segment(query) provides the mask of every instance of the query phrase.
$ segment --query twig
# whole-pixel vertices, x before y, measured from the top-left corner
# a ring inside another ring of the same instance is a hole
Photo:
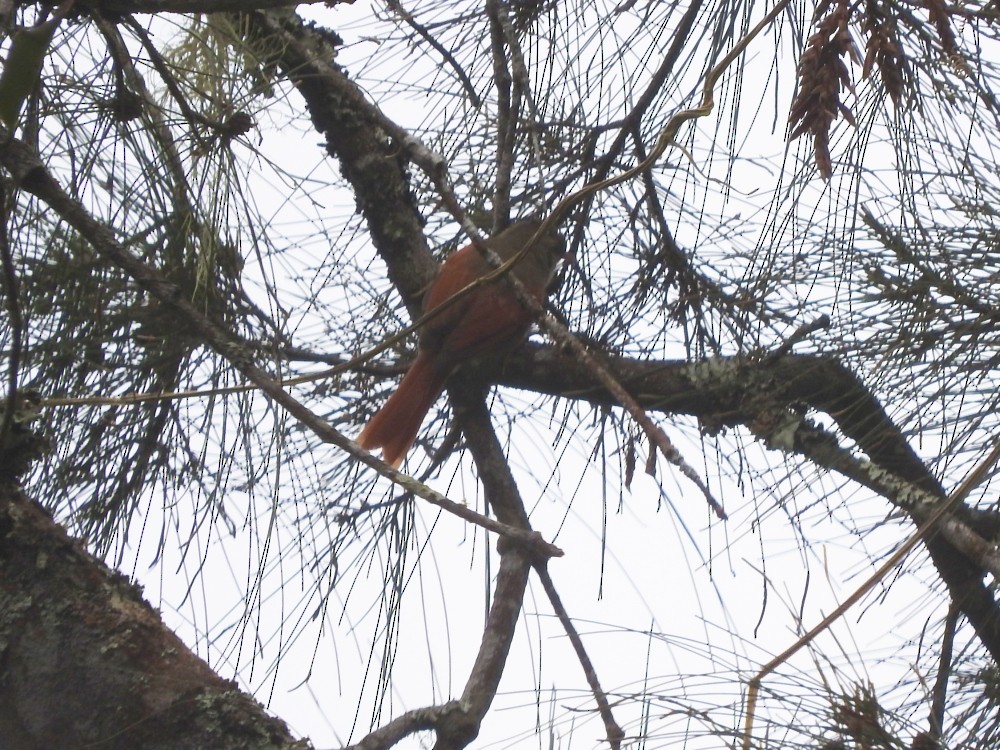
[[[789,354],[795,345],[816,331],[828,328],[831,322],[829,315],[823,314],[813,320],[800,326],[780,345],[775,349],[767,353],[763,359],[764,362],[772,362],[787,354]]]
[[[954,646],[954,639],[961,610],[953,601],[946,615],[936,678],[931,693],[931,706],[929,716],[929,731],[933,738],[940,741],[943,736],[947,694],[949,681],[952,675],[952,657]]]
[[[607,696],[601,686],[595,669],[576,629],[565,608],[550,576],[546,564],[536,563],[534,567],[551,604],[573,647],[595,699],[604,724],[608,742],[612,750],[618,750],[626,734],[614,718]]]
[[[386,0],[387,6],[394,12],[436,51],[440,54],[442,58],[455,73],[461,85],[473,106],[478,109],[482,106],[482,102],[473,84],[464,70],[449,50],[436,39],[425,26],[417,21],[413,14],[404,8],[399,0]]]
[[[495,219],[506,220],[510,212],[510,196],[517,128],[520,106],[520,98],[517,90],[513,90],[513,80],[507,65],[504,48],[505,34],[501,19],[502,3],[497,0],[486,0],[485,9],[489,25],[494,85],[497,97],[496,129],[497,133],[496,166],[496,174],[493,199],[493,211]]]
[[[511,110],[512,117],[509,118],[506,143],[500,143],[506,153],[500,156],[507,161],[512,169],[513,163],[514,146],[516,142],[522,107],[527,109],[528,115],[524,120],[529,131],[528,135],[536,165],[541,165],[541,149],[538,128],[538,111],[531,88],[531,80],[521,47],[520,38],[511,20],[507,3],[490,0],[487,5],[492,27],[498,29],[501,45],[505,42],[510,60],[510,71],[507,75],[513,84],[513,96]],[[506,186],[509,193],[510,186],[508,173]],[[509,203],[509,194],[506,198]]]
[[[553,209],[550,218],[554,224],[577,203],[588,195],[629,180],[654,165],[673,142],[681,126],[686,122],[709,115],[715,107],[714,91],[717,81],[733,62],[742,54],[753,39],[777,17],[791,0],[781,0],[707,73],[703,87],[702,102],[698,105],[673,114],[660,133],[653,149],[646,158],[631,168],[615,176],[589,184],[565,198]]]
[[[159,75],[168,93],[178,107],[182,115],[191,127],[188,134],[202,147],[206,145],[200,133],[194,126],[195,124],[217,128],[218,124],[192,108],[180,88],[166,61],[152,42],[148,33],[132,16],[127,16],[122,20],[134,33],[147,54],[153,67]],[[110,42],[109,48],[117,57],[118,65],[134,69],[127,49],[115,25],[101,18],[98,25]]]

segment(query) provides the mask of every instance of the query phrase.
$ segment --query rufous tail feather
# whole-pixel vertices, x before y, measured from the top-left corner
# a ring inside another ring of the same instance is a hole
[[[395,468],[399,466],[415,439],[426,415],[443,389],[447,374],[440,371],[431,356],[420,353],[395,390],[383,406],[370,420],[358,437],[357,442],[368,451],[382,448],[384,461]]]

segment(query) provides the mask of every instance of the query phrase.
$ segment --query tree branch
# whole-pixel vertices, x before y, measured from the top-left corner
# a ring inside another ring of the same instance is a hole
[[[6,391],[6,408],[0,416],[0,446],[5,445],[14,423],[14,417],[18,403],[18,380],[23,344],[24,322],[21,312],[19,283],[16,269],[10,249],[7,233],[12,212],[5,180],[0,180],[0,258],[0,281],[2,285],[10,335],[9,359],[7,368]]]
[[[597,673],[582,640],[567,611],[549,574],[547,566],[536,564],[535,569],[556,615],[563,627],[573,647],[598,706],[598,710],[605,726],[606,740],[611,750],[618,750],[626,735],[614,717],[606,693],[601,686]]]
[[[253,747],[262,750],[304,750],[311,745],[294,739],[283,722],[267,715],[262,706],[217,675],[171,632],[128,579],[109,569],[55,524],[51,517],[8,483],[0,483],[0,633],[3,639],[4,680],[0,680],[0,737],[4,748],[66,748],[99,747],[108,750],[174,750],[179,747],[210,747],[224,750]]]
[[[894,424],[877,398],[848,368],[830,356],[785,355],[777,358],[712,358],[698,362],[641,361],[605,356],[612,373],[645,409],[698,417],[707,433],[741,425],[769,438],[771,448],[806,455],[809,436],[798,429],[809,425],[802,415],[808,407],[828,414],[846,437],[854,441],[878,473],[908,483],[921,492],[889,492],[884,483],[878,491],[910,516],[920,526],[947,496],[942,486],[910,446],[899,427]],[[1000,611],[983,579],[986,572],[979,560],[970,559],[942,533],[923,540],[932,560],[951,595],[996,661],[1000,664]],[[508,359],[498,383],[610,406],[618,403],[595,379],[594,374],[572,355],[549,347],[531,345]],[[944,527],[960,521],[967,527],[957,532],[971,534],[970,509],[962,503]],[[974,550],[978,546],[970,543],[965,549]],[[786,430],[779,431],[783,419]]]
[[[250,13],[243,18],[247,35],[254,38],[255,44],[270,50],[274,61],[303,97],[316,130],[325,136],[327,151],[338,160],[342,174],[351,186],[358,208],[366,220],[373,243],[386,262],[390,280],[400,292],[413,320],[418,319],[423,290],[434,276],[438,266],[427,245],[423,233],[423,221],[411,192],[406,155],[421,151],[415,139],[392,122],[370,101],[333,61],[336,54],[335,41],[330,33],[313,26],[308,27],[294,14],[276,11]]]

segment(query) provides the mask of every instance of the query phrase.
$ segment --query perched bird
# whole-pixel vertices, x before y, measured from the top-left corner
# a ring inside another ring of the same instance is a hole
[[[532,315],[518,301],[511,287],[502,277],[476,288],[448,307],[421,328],[417,356],[395,391],[358,436],[358,441],[366,450],[382,449],[385,462],[397,468],[415,439],[425,416],[443,390],[446,380],[459,365],[473,358],[503,354],[521,341],[532,323]],[[440,306],[454,294],[493,270],[474,245],[468,244],[448,258],[423,297],[424,314]],[[542,302],[559,261],[565,255],[565,243],[553,229],[536,240],[511,270],[530,295]],[[504,262],[514,257],[531,239],[542,225],[541,219],[526,219],[515,223],[485,242]]]

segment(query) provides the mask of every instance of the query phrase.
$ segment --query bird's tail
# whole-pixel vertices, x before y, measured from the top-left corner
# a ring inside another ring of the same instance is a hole
[[[441,371],[431,356],[420,353],[395,390],[383,406],[370,420],[356,440],[367,450],[382,448],[384,461],[397,469],[415,439],[426,415],[443,389],[448,374]]]

